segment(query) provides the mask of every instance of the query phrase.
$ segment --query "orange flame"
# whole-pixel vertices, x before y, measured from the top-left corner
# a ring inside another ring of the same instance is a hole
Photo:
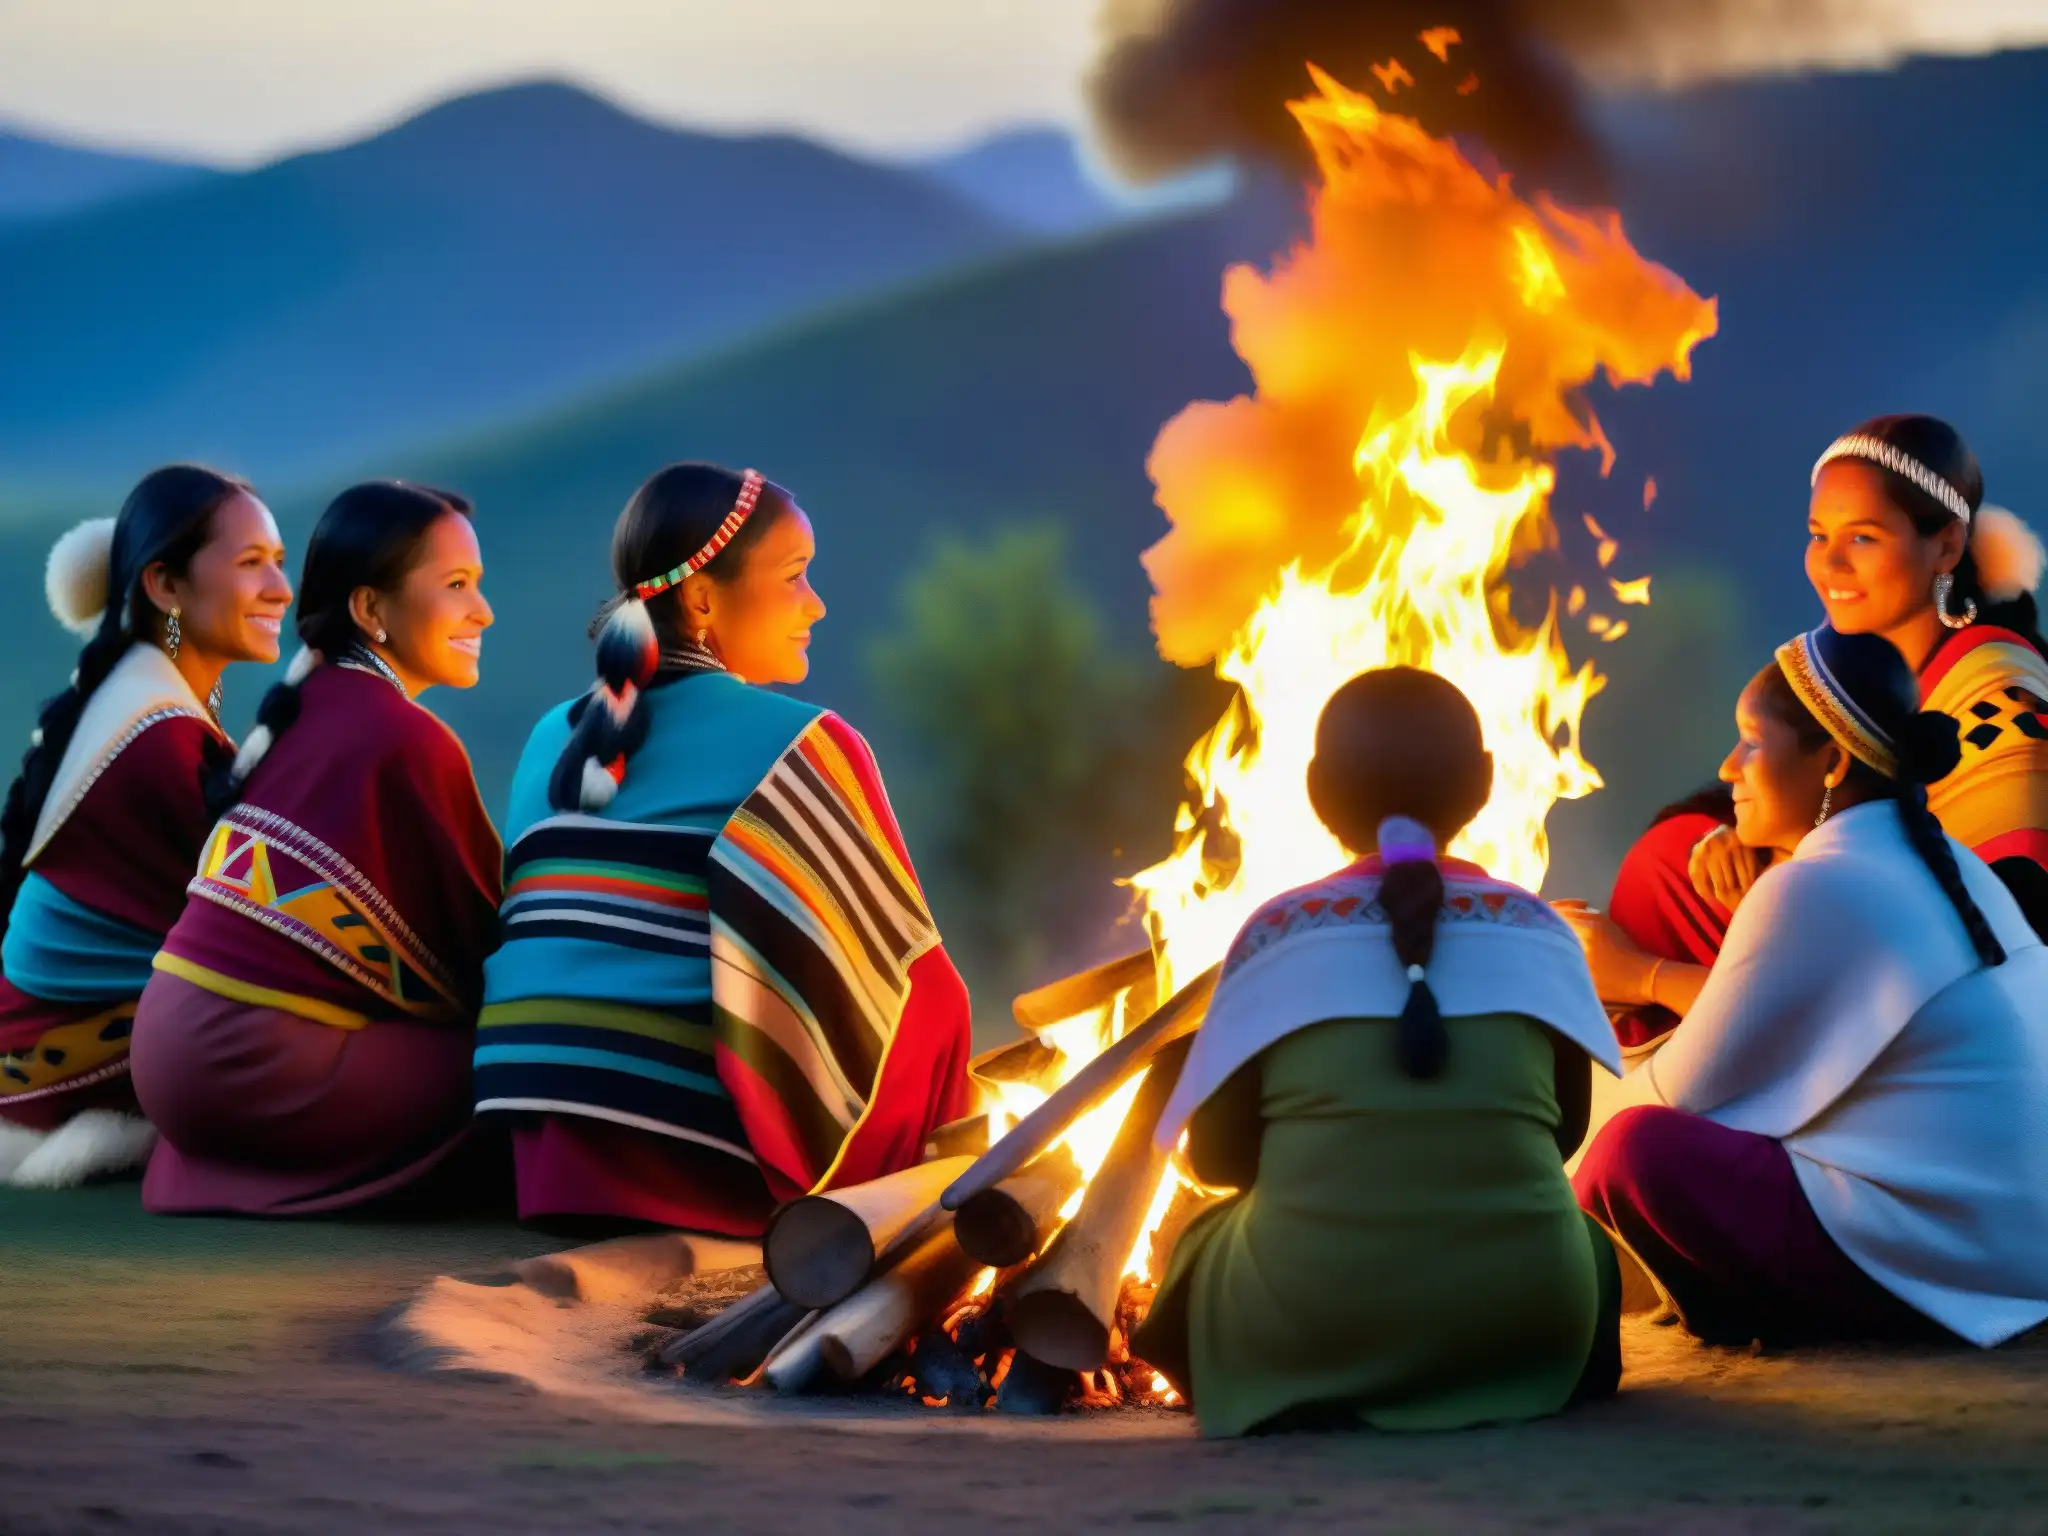
[[[1614,452],[1582,389],[1597,376],[1616,386],[1688,374],[1691,349],[1716,329],[1715,305],[1634,251],[1614,213],[1574,211],[1479,171],[1451,144],[1312,69],[1317,94],[1292,105],[1321,169],[1310,238],[1266,273],[1239,266],[1225,276],[1224,303],[1257,390],[1227,403],[1196,402],[1162,430],[1148,465],[1172,531],[1146,554],[1160,652],[1185,666],[1210,662],[1242,691],[1233,715],[1196,746],[1188,766],[1210,812],[1237,834],[1237,865],[1221,878],[1196,830],[1203,806],[1182,807],[1182,851],[1135,877],[1171,978],[1185,979],[1218,958],[1256,903],[1340,865],[1344,855],[1310,813],[1302,787],[1322,701],[1357,671],[1398,662],[1426,667],[1456,681],[1479,709],[1496,763],[1496,793],[1457,851],[1532,889],[1547,869],[1546,815],[1555,801],[1599,786],[1577,743],[1581,710],[1601,683],[1591,666],[1572,667],[1551,612],[1531,630],[1508,613],[1506,577],[1521,557],[1555,542],[1549,508],[1558,451]],[[1619,547],[1588,517],[1604,568]],[[1626,623],[1596,615],[1588,625],[1611,640]],[[1625,601],[1648,600],[1642,580],[1614,588]]]

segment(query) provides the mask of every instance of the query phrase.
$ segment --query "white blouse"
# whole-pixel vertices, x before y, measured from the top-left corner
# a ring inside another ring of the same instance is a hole
[[[1908,839],[1893,803],[1874,801],[1840,813],[1805,838],[1790,859],[1764,872],[1739,907],[1700,998],[1662,1048],[1622,1081],[1622,1104],[1664,1104],[1782,1142],[1818,1220],[1854,1262],[1898,1297],[1966,1339],[1991,1346],[2048,1319],[2048,954],[2005,887],[1982,860],[1950,840],[1965,884],[2009,956],[2002,967],[1983,969],[1954,908]]]

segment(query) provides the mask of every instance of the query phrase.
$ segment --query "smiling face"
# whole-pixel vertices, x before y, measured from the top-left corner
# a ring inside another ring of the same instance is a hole
[[[685,623],[708,630],[708,642],[728,669],[747,682],[758,684],[796,683],[808,676],[810,631],[826,614],[825,605],[810,585],[808,572],[816,547],[811,524],[801,509],[790,503],[749,550],[737,573],[723,582],[701,574],[686,580],[683,597]]]
[[[219,505],[212,517],[207,542],[195,553],[182,576],[154,567],[148,583],[153,602],[164,612],[178,608],[181,652],[189,650],[196,659],[222,664],[244,660],[271,662],[278,659],[284,617],[292,597],[281,536],[267,507],[252,494],[238,491]]]
[[[1924,648],[1911,643],[1921,630],[1937,625],[1932,588],[1936,574],[1954,571],[1964,551],[1968,531],[1960,521],[1948,521],[1931,536],[1922,536],[1908,513],[1893,500],[1882,469],[1857,459],[1835,460],[1822,471],[1811,496],[1806,572],[1835,629],[1844,633],[1876,633],[1891,638],[1910,659]]]
[[[430,686],[473,687],[480,677],[481,633],[495,621],[493,611],[481,592],[483,569],[479,543],[470,518],[451,511],[433,521],[420,538],[411,563],[396,591],[379,592],[367,587],[358,589],[350,602],[356,621],[413,696]],[[375,638],[380,630],[386,637],[379,643]]]
[[[1752,681],[1739,698],[1735,714],[1739,740],[1719,769],[1719,778],[1732,786],[1737,837],[1746,846],[1789,854],[1813,827],[1828,784],[1839,785],[1848,770],[1849,756],[1830,739],[1811,749],[1802,743],[1798,730],[1771,704],[1766,675]]]

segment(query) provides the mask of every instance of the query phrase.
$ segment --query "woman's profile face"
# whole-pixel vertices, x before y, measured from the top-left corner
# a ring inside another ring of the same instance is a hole
[[[1934,577],[1956,569],[1968,532],[1960,522],[1951,522],[1931,536],[1921,536],[1908,514],[1890,499],[1882,471],[1875,465],[1848,458],[1828,464],[1816,482],[1810,502],[1806,573],[1837,632],[1892,634],[1932,614]]]
[[[1763,701],[1761,685],[1753,681],[1741,694],[1735,712],[1738,741],[1719,769],[1719,778],[1732,787],[1737,838],[1746,846],[1789,854],[1815,825],[1829,773],[1839,773],[1843,752],[1831,742],[1811,752],[1802,747],[1797,732]]]
[[[811,524],[801,509],[791,505],[763,534],[732,579],[708,584],[708,642],[728,669],[748,683],[765,684],[801,682],[809,673],[808,650],[812,629],[827,609],[810,584],[808,573],[816,548]]]
[[[478,539],[470,518],[452,511],[436,519],[422,537],[413,561],[396,593],[374,594],[374,622],[389,637],[379,647],[413,696],[429,686],[472,687],[479,679],[482,632],[494,622],[494,615],[481,590],[483,567]]]
[[[239,491],[221,503],[213,515],[207,542],[196,552],[183,576],[164,575],[162,589],[179,611],[180,645],[221,663],[246,660],[271,663],[279,658],[284,616],[292,598],[281,537],[268,508],[252,494]]]

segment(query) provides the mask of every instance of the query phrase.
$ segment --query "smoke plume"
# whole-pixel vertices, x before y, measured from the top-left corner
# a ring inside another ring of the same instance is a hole
[[[1714,76],[1807,69],[1883,66],[1915,52],[1975,52],[2048,41],[2048,9],[2035,0],[1104,0],[1105,45],[1089,84],[1104,147],[1121,170],[1139,181],[1159,177],[1220,153],[1244,153],[1305,165],[1299,132],[1283,105],[1307,92],[1307,61],[1423,122],[1435,132],[1477,135],[1511,167],[1559,184],[1597,173],[1598,158],[1577,106],[1582,84],[1671,87]],[[1431,50],[1421,34],[1446,27],[1458,33],[1458,44]]]

